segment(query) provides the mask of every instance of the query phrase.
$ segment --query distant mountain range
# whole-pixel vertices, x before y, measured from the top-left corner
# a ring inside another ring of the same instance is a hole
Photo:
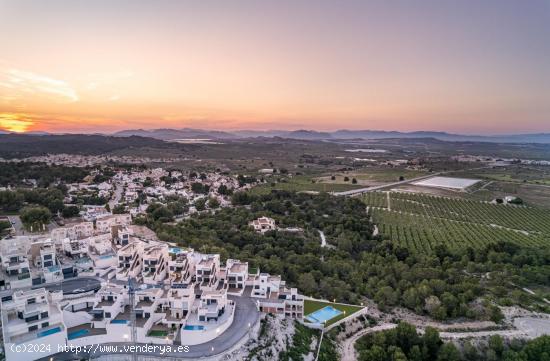
[[[272,138],[276,137],[300,140],[336,140],[369,139],[395,139],[404,138],[408,139],[425,138],[431,138],[446,141],[461,141],[508,143],[537,143],[550,144],[550,133],[541,133],[498,135],[467,135],[433,131],[420,131],[410,132],[367,130],[348,130],[344,129],[331,132],[323,132],[312,130],[297,130],[293,131],[283,130],[249,130],[223,131],[187,128],[178,129],[160,128],[158,129],[144,129],[122,130],[110,135],[116,137],[128,137],[135,136],[151,138],[161,140],[194,139],[230,140],[261,137]],[[49,135],[50,133],[38,131],[24,133],[28,135]],[[10,134],[10,132],[0,130],[0,134]]]
[[[550,133],[517,134],[507,135],[467,135],[430,131],[401,132],[397,131],[357,130],[339,130],[332,132],[322,132],[311,130],[297,130],[293,131],[279,130],[270,130],[262,131],[250,130],[228,131],[214,131],[210,130],[186,128],[180,129],[169,129],[163,128],[146,130],[142,129],[132,130],[125,130],[114,133],[113,135],[118,137],[137,136],[147,137],[164,140],[185,139],[234,139],[256,137],[277,137],[294,139],[313,140],[328,140],[373,139],[404,138],[432,138],[447,141],[465,141],[488,142],[519,143],[550,143]]]

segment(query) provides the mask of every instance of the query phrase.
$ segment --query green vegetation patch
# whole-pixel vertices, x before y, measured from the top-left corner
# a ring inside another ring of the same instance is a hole
[[[258,185],[250,191],[254,194],[268,194],[273,190],[294,191],[298,192],[303,191],[308,192],[334,192],[345,191],[360,188],[363,186],[356,184],[354,184],[350,181],[344,184],[338,183],[328,183],[316,181],[316,180],[306,176],[297,176],[293,177],[278,179],[267,179],[266,183]]]
[[[150,332],[149,330],[148,336],[153,337],[166,337],[168,335],[168,331],[160,330],[151,330]]]
[[[311,349],[312,342],[314,337],[319,338],[320,334],[319,330],[311,329],[295,321],[295,333],[293,337],[292,344],[286,351],[280,353],[279,357],[279,361],[283,361],[304,360],[307,355],[312,352],[315,352],[316,348]]]
[[[359,355],[359,361],[369,361],[373,360],[384,361],[408,360],[423,361],[439,360],[444,361],[479,360],[510,361],[514,360],[531,361],[547,360],[550,349],[550,336],[543,336],[526,342],[522,342],[518,340],[506,341],[499,335],[490,336],[487,341],[482,341],[475,344],[469,341],[464,342],[459,348],[454,342],[444,342],[440,337],[438,331],[431,327],[426,328],[424,334],[419,334],[413,325],[402,322],[396,328],[381,332],[368,334],[360,338],[355,345]]]

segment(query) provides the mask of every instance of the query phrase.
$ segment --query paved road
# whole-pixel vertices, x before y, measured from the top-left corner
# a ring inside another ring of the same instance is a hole
[[[23,234],[23,226],[19,216],[8,216],[9,221],[11,222],[17,236]]]
[[[42,231],[41,229],[40,232],[36,233],[32,233],[28,231],[25,230],[19,216],[15,215],[16,216],[8,216],[8,218],[15,230],[15,234],[16,236],[27,235],[39,235]],[[47,229],[46,232],[49,232],[54,229],[58,227],[56,223],[52,221],[47,225]]]
[[[39,285],[32,288],[40,288],[44,287],[49,291],[57,291],[62,290],[64,294],[75,294],[99,290],[101,286],[100,280],[90,277],[79,277],[65,280],[61,282],[50,284],[43,285]]]
[[[236,306],[233,322],[228,329],[215,339],[206,343],[197,345],[189,346],[190,351],[186,353],[165,353],[162,357],[176,357],[179,359],[197,359],[202,357],[213,356],[220,354],[228,350],[240,341],[259,320],[259,313],[254,300],[248,297],[235,297],[231,296],[227,298],[235,300]],[[57,361],[79,360],[83,358],[92,358],[107,354],[97,352],[90,355],[82,353],[78,354],[60,353],[53,355],[53,359]],[[112,343],[107,345],[116,345],[118,346],[131,345],[131,343]],[[138,353],[138,355],[147,356],[161,356],[158,354],[152,354]],[[49,356],[40,360],[49,360]],[[186,345],[184,340],[181,345]]]
[[[361,330],[344,341],[342,347],[342,356],[341,361],[352,361],[357,360],[357,355],[354,346],[357,340],[368,333],[372,333],[386,330],[394,328],[398,325],[396,324],[383,324],[370,328],[368,328]]]
[[[123,186],[121,184],[117,183],[116,182],[114,194],[112,198],[109,202],[109,206],[111,210],[118,204],[121,198],[123,190]]]
[[[319,236],[320,234],[321,242],[321,247],[326,247],[327,245],[326,238],[324,232],[320,230],[318,230]]]

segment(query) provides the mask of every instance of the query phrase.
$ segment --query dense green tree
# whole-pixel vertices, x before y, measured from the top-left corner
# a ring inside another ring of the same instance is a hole
[[[220,202],[214,197],[210,197],[208,201],[208,206],[210,209],[214,209],[219,208],[220,204]]]
[[[33,231],[42,230],[43,226],[44,226],[50,223],[52,218],[52,214],[48,208],[41,206],[36,206],[32,207],[26,207],[22,209],[20,216],[21,221],[27,229],[32,229]]]
[[[76,206],[66,206],[68,207],[64,207],[62,211],[62,214],[64,218],[68,218],[75,217],[79,215],[80,209]]]
[[[202,211],[206,209],[206,202],[205,198],[200,198],[194,202],[194,205],[197,211]]]
[[[123,204],[119,204],[114,207],[113,206],[112,213],[115,214],[122,214],[126,213],[126,206]]]
[[[82,181],[89,173],[88,169],[79,167],[72,167],[53,165],[49,165],[44,163],[26,162],[2,162],[0,165],[0,186],[21,186],[25,184],[25,180],[33,179],[37,181],[38,186],[43,187],[48,187],[56,182],[60,182],[73,183]]]
[[[299,276],[298,281],[298,286],[301,292],[302,292],[307,295],[310,295],[314,293],[318,286],[316,281],[314,277],[311,273],[304,273]]]
[[[461,355],[459,351],[453,343],[446,343],[442,345],[442,346],[439,350],[437,358],[438,361],[460,361],[461,359]]]

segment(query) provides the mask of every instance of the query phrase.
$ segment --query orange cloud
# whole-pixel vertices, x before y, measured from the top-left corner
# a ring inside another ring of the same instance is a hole
[[[0,113],[0,129],[18,133],[27,131],[33,124],[34,126],[34,122],[24,114]]]

